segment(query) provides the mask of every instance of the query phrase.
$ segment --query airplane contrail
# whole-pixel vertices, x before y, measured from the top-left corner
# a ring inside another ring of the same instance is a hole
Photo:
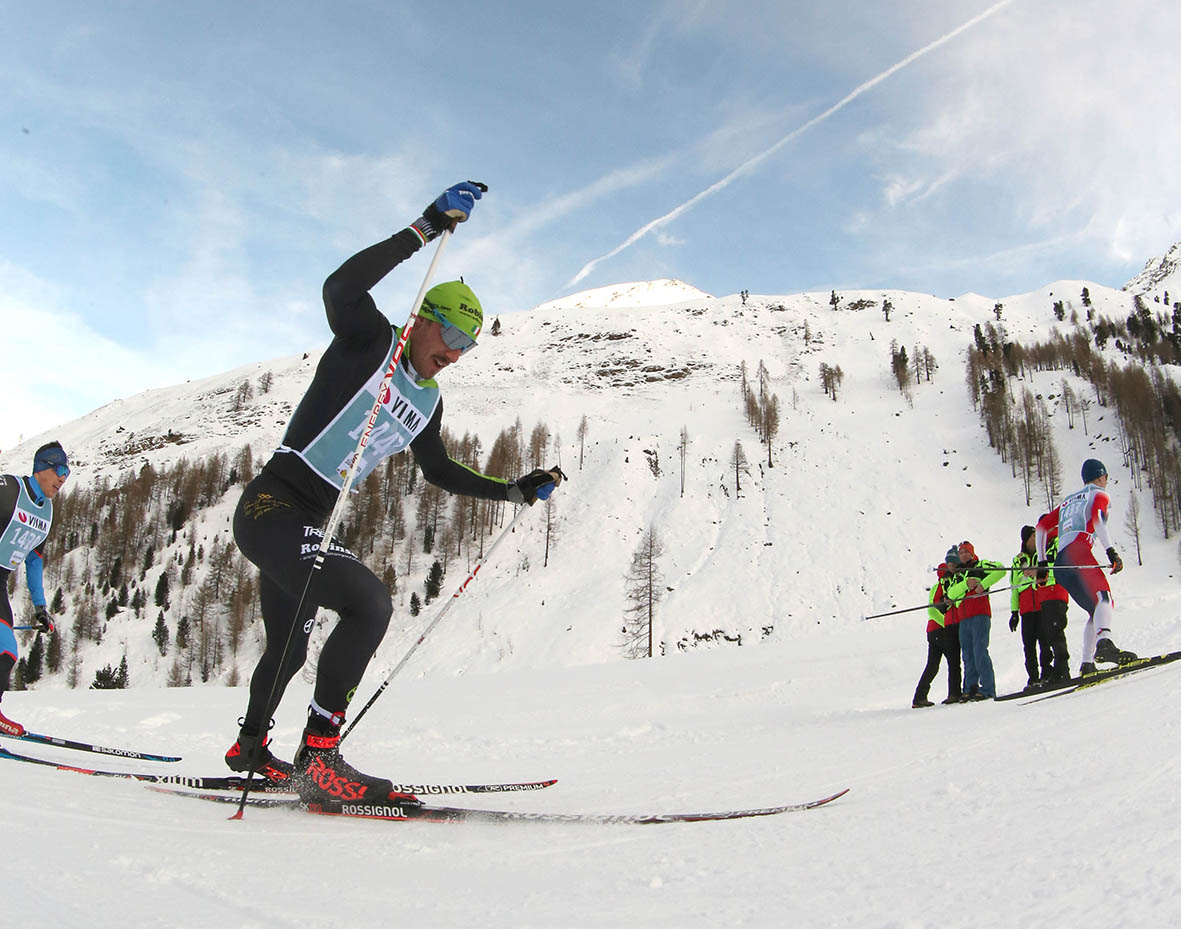
[[[651,221],[634,232],[623,242],[607,253],[587,263],[567,284],[567,288],[574,286],[586,277],[596,265],[617,255],[653,230],[672,221],[707,197],[723,189],[738,177],[748,172],[775,153],[785,145],[814,126],[823,121],[869,90],[920,58],[950,41],[1013,2],[1014,0],[1001,1],[942,36],[904,58],[876,76],[861,84],[835,104],[784,136],[767,149],[744,162],[724,177],[667,213]]]

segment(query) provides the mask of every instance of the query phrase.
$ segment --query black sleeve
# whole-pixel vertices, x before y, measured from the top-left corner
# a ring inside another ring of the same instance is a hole
[[[411,444],[410,448],[426,480],[450,493],[500,501],[507,500],[508,481],[483,475],[450,458],[441,437],[442,403],[441,398],[430,422]]]
[[[19,479],[11,475],[0,475],[0,526],[6,525],[15,511],[17,502],[19,498]]]
[[[344,339],[357,336],[369,337],[388,331],[389,321],[381,314],[369,292],[379,282],[395,267],[412,255],[421,247],[421,238],[412,230],[407,228],[387,239],[368,247],[347,260],[326,279],[323,289],[323,296],[328,321],[333,334]]]

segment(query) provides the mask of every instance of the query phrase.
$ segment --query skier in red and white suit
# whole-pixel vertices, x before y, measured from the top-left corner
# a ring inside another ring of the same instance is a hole
[[[1045,576],[1047,544],[1056,536],[1058,540],[1058,552],[1053,566],[1057,581],[1089,615],[1084,629],[1081,674],[1094,673],[1096,661],[1122,663],[1136,659],[1136,654],[1118,649],[1111,639],[1113,601],[1107,578],[1094,557],[1091,547],[1096,539],[1105,548],[1113,575],[1122,571],[1123,563],[1112,544],[1107,525],[1110,499],[1106,491],[1108,476],[1105,466],[1096,459],[1087,459],[1082,468],[1083,488],[1067,497],[1058,507],[1040,517],[1036,528],[1040,578]]]

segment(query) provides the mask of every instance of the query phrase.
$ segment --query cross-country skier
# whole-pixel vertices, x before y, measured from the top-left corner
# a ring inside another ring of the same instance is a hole
[[[1059,549],[1053,565],[1057,581],[1089,615],[1084,629],[1081,674],[1094,673],[1096,661],[1123,663],[1135,660],[1136,654],[1118,648],[1111,639],[1113,604],[1109,583],[1091,550],[1096,538],[1105,549],[1113,575],[1120,572],[1123,564],[1111,541],[1107,526],[1110,499],[1106,489],[1109,478],[1106,467],[1098,459],[1087,459],[1080,470],[1085,487],[1065,498],[1062,503],[1039,519],[1037,527],[1037,549],[1039,561],[1039,579],[1048,575],[1047,546],[1056,535]]]
[[[34,607],[34,622],[40,632],[51,633],[55,626],[47,609],[43,583],[43,563],[42,546],[50,531],[53,515],[53,501],[70,473],[68,458],[59,442],[51,442],[36,450],[31,475],[22,477],[7,474],[0,476],[0,613],[0,699],[9,687],[11,672],[18,659],[17,642],[13,631],[14,615],[7,594],[9,576],[24,562],[30,599]],[[24,735],[24,727],[0,713],[0,731],[15,736]]]
[[[390,799],[392,782],[360,772],[342,758],[338,746],[348,704],[387,628],[393,610],[388,588],[344,545],[335,538],[296,615],[322,536],[322,529],[335,504],[401,333],[378,309],[369,291],[394,268],[436,237],[467,219],[482,190],[470,181],[447,189],[408,227],[354,255],[328,277],[322,291],[332,338],[275,454],[243,492],[232,524],[239,549],[260,569],[260,602],[267,646],[251,677],[249,705],[225,762],[235,771],[255,770],[271,781],[292,783],[304,799]],[[428,291],[356,472],[357,485],[382,459],[410,448],[427,481],[455,494],[523,504],[546,498],[561,480],[560,470],[536,470],[512,482],[478,473],[449,458],[440,434],[443,406],[435,376],[475,345],[483,323],[483,310],[473,291],[460,280],[437,285]],[[271,718],[288,683],[304,662],[310,633],[318,606],[337,612],[339,621],[323,645],[306,726],[292,765],[275,758],[267,742]],[[411,803],[414,798],[398,794],[393,799]]]

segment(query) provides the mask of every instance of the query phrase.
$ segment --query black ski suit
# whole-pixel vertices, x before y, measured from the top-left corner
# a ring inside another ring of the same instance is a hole
[[[397,334],[368,291],[421,246],[421,240],[412,230],[404,230],[348,259],[324,284],[324,301],[333,339],[323,355],[312,382],[291,419],[280,448],[243,492],[232,525],[239,549],[260,569],[260,602],[267,643],[253,674],[243,732],[264,733],[288,683],[303,664],[317,607],[326,607],[341,617],[324,644],[318,663],[314,700],[322,709],[343,714],[388,626],[393,607],[388,589],[348,548],[334,538],[321,570],[312,572],[327,517],[335,504],[343,478],[335,478],[322,462],[349,459],[376,399],[376,384],[388,366]],[[424,387],[435,393],[410,398],[422,406],[434,405],[428,420],[394,389],[387,401],[389,435],[398,431],[397,416],[411,427],[399,440],[407,440],[425,479],[451,493],[505,501],[509,482],[479,474],[449,458],[441,438],[442,404],[433,381],[416,382],[405,351],[399,366],[406,395]],[[404,444],[374,442],[366,451],[368,471],[380,459],[404,449]],[[295,614],[306,584],[303,610]]]

